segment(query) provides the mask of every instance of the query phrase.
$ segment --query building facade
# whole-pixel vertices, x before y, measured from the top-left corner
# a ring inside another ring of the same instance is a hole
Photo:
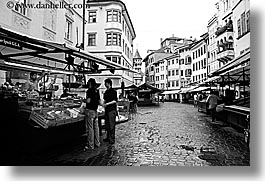
[[[215,31],[217,46],[218,49],[217,54],[217,60],[224,64],[228,63],[229,62],[235,58],[234,45],[234,34],[233,17],[232,19],[233,15],[232,9],[233,11],[233,6],[235,5],[236,1],[232,0],[219,0],[217,4],[216,3],[217,12],[218,26],[216,32]]]
[[[207,75],[215,71],[220,68],[223,64],[221,61],[217,61],[217,55],[218,51],[216,39],[216,35],[215,34],[217,30],[218,26],[217,14],[215,14],[208,22],[208,27],[209,41],[209,45],[207,46],[208,50],[208,53],[207,58],[208,62]]]
[[[159,74],[160,77],[159,64],[158,62],[171,55],[174,55],[171,53],[166,52],[162,49],[158,49],[160,50],[153,51],[143,60],[145,64],[145,74],[146,78],[145,82],[153,86],[156,86],[160,80],[160,78],[157,82],[155,78]]]
[[[234,47],[235,57],[237,57],[241,56],[246,53],[250,51],[250,0],[237,0],[235,4],[232,9],[233,13],[232,20],[233,20],[234,34]]]
[[[197,42],[191,47],[192,61],[192,82],[195,83],[200,83],[206,80],[207,78],[207,46],[205,41],[203,40],[205,39],[202,39]]]
[[[192,72],[191,65],[192,61],[191,54],[191,47],[193,43],[194,42],[190,42],[192,43],[186,44],[177,48],[176,50],[179,55],[179,65],[180,83],[180,87],[183,88],[189,87],[192,80],[191,78]]]
[[[209,45],[208,48],[208,74],[210,74],[223,66],[227,63],[244,54],[245,53],[250,51],[250,0],[220,0],[215,4],[216,6],[217,12],[208,22]]]
[[[134,28],[125,4],[119,0],[90,0],[86,3],[90,6],[88,7],[86,13],[86,21],[87,19],[86,28],[85,50],[119,64],[127,68],[133,68],[133,41],[136,36]],[[107,77],[113,79],[113,87],[120,87],[122,81],[125,83],[125,86],[133,84],[134,82],[133,78],[134,74],[130,72],[121,70],[116,70],[114,75],[108,71],[104,71],[99,75],[90,75],[97,79],[97,81],[102,82]]]

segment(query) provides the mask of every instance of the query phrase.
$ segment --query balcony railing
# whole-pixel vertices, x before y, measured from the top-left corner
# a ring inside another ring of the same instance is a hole
[[[233,49],[227,49],[223,51],[217,53],[217,60],[223,62],[223,63],[227,63],[227,62],[232,60],[234,57],[235,56],[234,51]]]
[[[215,34],[217,37],[225,32],[233,32],[233,25],[231,21],[230,22],[225,25],[225,26],[217,28],[217,32],[216,30]]]

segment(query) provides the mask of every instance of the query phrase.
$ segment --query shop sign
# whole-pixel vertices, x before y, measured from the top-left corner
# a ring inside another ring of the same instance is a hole
[[[21,43],[18,42],[10,39],[9,38],[1,37],[0,38],[0,45],[2,45],[10,47],[17,49],[18,49],[22,50],[22,46]]]

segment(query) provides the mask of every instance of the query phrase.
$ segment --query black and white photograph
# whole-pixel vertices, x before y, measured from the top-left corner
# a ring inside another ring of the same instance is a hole
[[[166,0],[160,1],[142,0],[0,0],[0,101],[1,145],[0,166],[79,166],[184,167],[223,167],[238,166],[250,167],[251,137],[253,133],[250,128],[261,120],[253,120],[250,111],[250,66],[250,17],[251,13],[250,0]]]

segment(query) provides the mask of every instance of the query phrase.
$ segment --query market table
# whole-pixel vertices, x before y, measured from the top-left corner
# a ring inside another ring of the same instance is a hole
[[[227,116],[227,122],[239,128],[244,129],[248,128],[249,124],[248,126],[249,122],[247,120],[247,116],[251,115],[250,114],[250,108],[246,107],[239,106],[233,105],[226,105],[228,106],[224,106],[223,109],[225,112]]]

